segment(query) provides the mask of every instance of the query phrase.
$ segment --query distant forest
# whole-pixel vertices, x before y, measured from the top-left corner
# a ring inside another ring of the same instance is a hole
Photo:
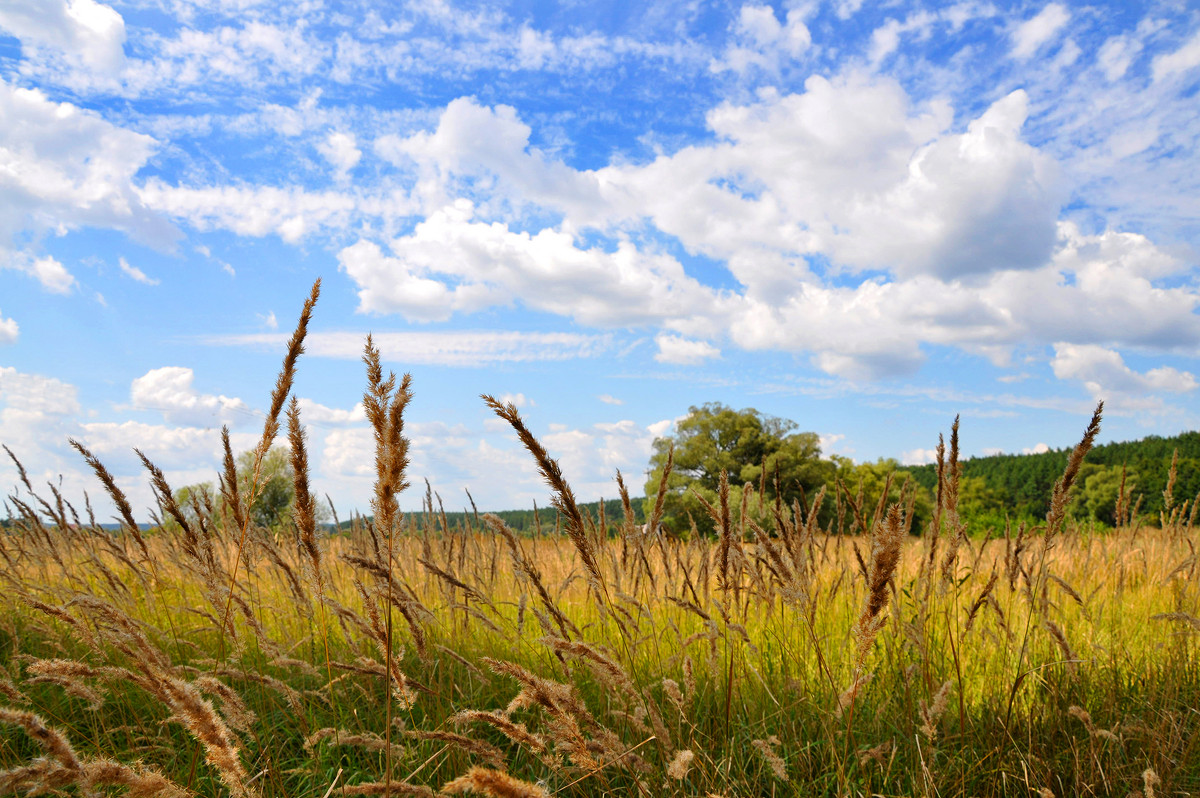
[[[538,533],[555,534],[558,522],[558,513],[553,506],[539,507],[535,509],[497,511],[489,513],[498,517],[511,529],[517,532],[533,535]],[[485,512],[474,513],[469,511],[458,511],[409,513],[405,514],[410,528],[421,529],[427,526],[434,531],[441,531],[444,523],[447,530],[456,531],[471,527],[478,529],[486,526],[482,518]],[[610,528],[621,525],[624,518],[624,511],[620,499],[604,500],[605,525]],[[578,504],[583,517],[598,521],[601,502],[596,501]],[[636,522],[641,525],[645,520],[641,497],[631,500]],[[350,522],[342,521],[342,528],[349,528]]]
[[[1076,483],[1072,513],[1076,518],[1112,525],[1123,475],[1128,504],[1136,506],[1142,523],[1157,524],[1163,508],[1173,454],[1178,453],[1171,495],[1175,507],[1195,501],[1200,491],[1200,431],[1169,437],[1151,436],[1140,440],[1097,445],[1089,452]],[[971,458],[961,462],[960,509],[974,532],[1003,525],[1005,518],[1037,521],[1045,517],[1054,484],[1063,472],[1072,449],[1064,448],[1036,454],[1004,454]],[[554,534],[559,517],[553,506],[495,512],[513,530],[527,534]],[[471,510],[406,514],[411,529],[452,530],[483,526]],[[932,501],[936,478],[935,465],[901,466],[890,459],[867,465],[875,472],[891,471],[898,483],[910,478],[926,492],[926,501]],[[620,499],[605,500],[603,514],[610,529],[620,525],[624,515]],[[579,504],[585,518],[600,520],[600,502]],[[643,499],[635,496],[631,503],[638,525],[645,522]],[[836,492],[836,485],[829,485],[830,497]]]
[[[1156,523],[1163,508],[1172,459],[1177,451],[1176,476],[1172,491],[1174,507],[1195,499],[1200,492],[1200,432],[1193,431],[1170,437],[1151,436],[1140,440],[1096,445],[1087,456],[1077,482],[1076,515],[1091,516],[1105,523],[1112,523],[1111,514],[1124,470],[1126,491],[1134,503],[1140,498],[1139,514],[1145,522]],[[966,495],[987,509],[1001,510],[1017,517],[1045,518],[1054,484],[1064,471],[1071,449],[1065,448],[1042,453],[1016,455],[1004,454],[968,459],[961,464]],[[936,466],[905,467],[915,480],[931,491],[936,484]]]

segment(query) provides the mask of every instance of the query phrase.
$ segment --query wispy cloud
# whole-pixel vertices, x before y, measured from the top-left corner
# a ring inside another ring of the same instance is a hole
[[[476,367],[488,364],[594,358],[611,351],[614,344],[613,336],[569,333],[543,333],[476,331],[448,331],[444,332],[376,332],[371,335],[385,361],[408,364],[466,367]],[[362,357],[367,332],[310,332],[305,342],[306,351],[312,356],[356,360]],[[198,340],[207,345],[283,349],[289,336],[283,334],[255,333],[205,336]]]

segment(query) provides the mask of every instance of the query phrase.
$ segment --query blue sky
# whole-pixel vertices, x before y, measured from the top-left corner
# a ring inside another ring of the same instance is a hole
[[[957,412],[968,454],[1073,445],[1097,399],[1107,400],[1106,441],[1196,429],[1200,331],[1200,9],[1190,2],[879,4],[857,0],[787,3],[404,3],[238,0],[0,0],[0,436],[39,483],[61,480],[67,495],[109,509],[66,441],[76,436],[104,460],[140,509],[152,500],[131,448],[138,445],[179,485],[214,478],[222,423],[243,449],[255,442],[286,339],[313,279],[324,283],[296,388],[310,432],[315,488],[332,496],[341,513],[369,509],[371,442],[361,411],[363,337],[372,330],[391,370],[413,373],[415,396],[408,415],[414,484],[427,477],[451,510],[465,505],[467,487],[484,510],[546,503],[531,462],[478,398],[484,392],[514,400],[584,500],[615,496],[615,469],[640,488],[652,443],[692,406],[713,400],[785,417],[821,435],[825,453],[923,463]],[[10,491],[18,477],[5,460],[0,485]]]

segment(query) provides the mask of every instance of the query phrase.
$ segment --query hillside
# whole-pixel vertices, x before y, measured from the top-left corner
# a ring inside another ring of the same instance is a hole
[[[1179,451],[1173,492],[1175,505],[1200,494],[1200,432],[1193,431],[1170,437],[1151,436],[1137,441],[1107,443],[1095,446],[1088,455],[1080,475],[1078,494],[1084,502],[1090,497],[1097,508],[1114,499],[1124,468],[1128,494],[1142,497],[1140,513],[1151,520],[1157,519],[1163,504],[1173,452]],[[962,465],[964,480],[980,479],[990,498],[1002,501],[1007,511],[1017,515],[1039,518],[1046,514],[1053,485],[1063,472],[1071,450],[1066,448],[1035,454],[1004,454],[966,459]],[[936,482],[935,465],[908,467],[914,478],[925,487],[932,489]]]

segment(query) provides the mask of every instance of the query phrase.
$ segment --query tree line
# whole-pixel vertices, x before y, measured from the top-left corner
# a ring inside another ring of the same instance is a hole
[[[713,534],[723,500],[732,515],[773,529],[773,515],[798,506],[806,516],[810,505],[818,504],[821,527],[837,532],[852,531],[880,505],[899,502],[913,509],[913,530],[919,530],[932,514],[937,477],[935,465],[904,466],[890,458],[858,463],[837,453],[823,457],[817,433],[800,431],[797,423],[749,409],[735,410],[718,402],[691,407],[671,435],[655,439],[642,495],[630,500],[636,524],[645,524],[663,487],[662,527],[671,535]],[[1162,514],[1200,497],[1200,432],[1190,431],[1171,437],[1152,436],[1136,441],[1094,445],[1078,475],[1071,513],[1077,519],[1114,527],[1122,510],[1154,525]],[[1058,449],[1032,454],[1001,454],[960,460],[959,512],[972,532],[981,533],[1018,521],[1036,522],[1045,518],[1055,482],[1064,471],[1071,449]],[[254,523],[275,529],[290,524],[293,500],[291,465],[285,449],[274,448],[263,461],[260,493],[251,509]],[[407,526],[437,532],[481,528],[479,514],[468,494],[469,509],[445,511],[441,498],[429,491],[423,513],[408,513]],[[524,534],[554,534],[559,522],[553,507],[535,507],[495,512],[511,528]],[[624,505],[618,497],[579,505],[586,517],[612,531],[624,522]],[[180,488],[175,498],[181,508],[213,501],[219,510],[220,496],[209,483]],[[239,473],[248,486],[252,453],[239,457]],[[329,507],[320,507],[319,520],[325,524],[333,520]]]

